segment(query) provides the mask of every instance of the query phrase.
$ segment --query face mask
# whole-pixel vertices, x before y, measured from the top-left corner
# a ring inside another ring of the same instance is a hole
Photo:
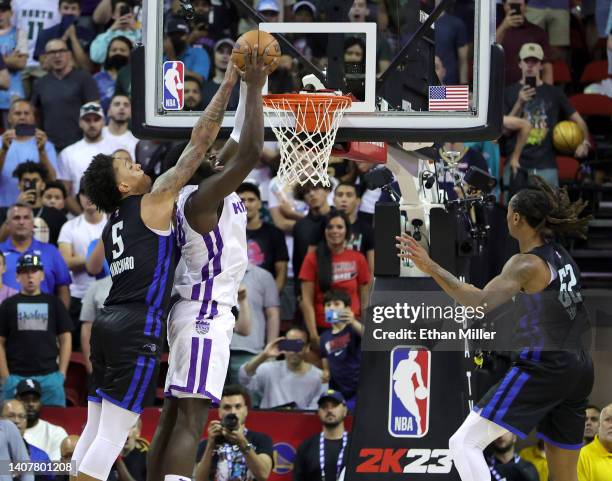
[[[129,59],[127,56],[116,54],[118,55],[113,55],[107,58],[105,65],[105,70],[113,69],[118,70],[125,66],[129,63]]]

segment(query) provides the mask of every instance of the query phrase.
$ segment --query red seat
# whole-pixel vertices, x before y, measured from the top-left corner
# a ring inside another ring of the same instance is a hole
[[[553,70],[553,76],[555,84],[566,84],[572,82],[572,77],[570,69],[566,62],[562,60],[556,60],[552,62]]]
[[[608,64],[607,60],[597,60],[589,63],[585,68],[581,76],[580,81],[583,84],[588,84],[601,81],[608,77]]]
[[[575,158],[566,156],[557,156],[556,160],[558,172],[558,176],[560,181],[572,182],[576,180],[577,174],[580,168],[580,164]]]
[[[569,100],[572,105],[581,115],[606,116],[612,116],[612,98],[604,95],[596,94],[577,94],[570,97]]]
[[[85,406],[87,402],[88,377],[84,355],[79,352],[72,352],[64,385],[67,401],[74,406]]]

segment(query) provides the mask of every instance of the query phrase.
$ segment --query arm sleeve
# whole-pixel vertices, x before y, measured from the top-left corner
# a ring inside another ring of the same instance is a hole
[[[58,249],[54,246],[52,246],[54,259],[53,260],[54,267],[55,281],[56,286],[67,285],[71,285],[71,280],[69,268],[61,255]]]
[[[12,461],[18,461],[31,460],[25,444],[16,426],[11,422],[7,422],[4,426],[9,446],[9,450]],[[20,476],[20,481],[34,481],[34,474],[24,474]]]
[[[105,58],[108,46],[114,35],[114,31],[109,30],[105,32],[100,34],[95,38],[91,44],[90,49],[90,57],[92,61],[98,64],[104,63]]]
[[[9,335],[9,303],[8,299],[1,303],[0,304],[0,336],[7,338]]]
[[[266,434],[262,433],[258,433],[257,439],[254,439],[255,451],[258,454],[265,454],[269,455],[272,460],[274,459],[273,453],[274,449],[273,446],[273,442],[270,436]]]
[[[245,362],[239,369],[239,383],[247,388],[251,393],[255,392],[263,395],[263,378],[265,375],[265,363],[260,365],[252,377],[248,376],[245,369]]]
[[[56,334],[62,334],[66,332],[72,332],[74,327],[70,316],[62,301],[58,298],[54,297],[55,302],[56,322]]]
[[[316,282],[317,278],[317,271],[316,252],[309,252],[304,259],[300,271],[299,275],[299,279],[303,281],[309,281]]]
[[[67,222],[61,227],[57,242],[62,243],[73,244],[73,235],[72,222]]]
[[[358,257],[358,282],[360,285],[367,284],[370,280],[370,274],[368,265],[364,255],[358,252],[359,256]]]

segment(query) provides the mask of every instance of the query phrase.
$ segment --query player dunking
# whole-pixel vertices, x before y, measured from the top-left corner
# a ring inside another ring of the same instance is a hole
[[[536,426],[538,438],[545,442],[548,465],[555,481],[576,481],[579,450],[582,445],[585,411],[593,383],[593,365],[589,354],[581,344],[581,335],[589,325],[580,290],[580,273],[574,261],[563,247],[549,240],[556,235],[585,236],[587,219],[578,217],[584,206],[581,202],[571,203],[565,190],[554,190],[539,178],[535,178],[536,187],[520,191],[510,200],[507,217],[510,235],[519,241],[520,252],[506,263],[501,273],[481,289],[462,282],[430,259],[426,251],[409,236],[398,237],[401,258],[409,258],[425,273],[431,275],[444,291],[464,306],[482,306],[490,310],[514,298],[519,317],[518,337],[527,339],[507,375],[484,396],[450,440],[450,451],[462,481],[482,481],[492,479],[482,451],[494,440],[509,430],[523,438]]]
[[[258,48],[254,46],[250,55],[245,55],[245,69],[242,73],[241,91],[234,130],[219,155],[218,163],[224,167],[216,173],[211,166],[209,174],[198,186],[187,186],[180,192],[176,208],[176,233],[182,257],[176,272],[175,286],[181,298],[172,308],[168,319],[169,363],[162,414],[149,452],[147,476],[150,481],[171,481],[190,480],[193,473],[198,443],[206,421],[210,400],[220,401],[229,362],[229,348],[235,321],[232,309],[237,303],[237,292],[248,262],[246,244],[246,211],[239,196],[234,192],[255,166],[260,158],[263,146],[263,109],[262,90],[267,76],[276,66],[277,60],[265,67],[263,57],[257,57]],[[242,433],[223,430],[223,434],[235,443],[246,457],[251,446]],[[227,69],[236,68],[231,63]]]
[[[175,166],[159,177],[151,188],[151,180],[125,151],[119,151],[111,156],[99,154],[95,156],[83,177],[84,190],[98,208],[110,214],[102,239],[104,253],[110,268],[113,283],[104,308],[93,327],[91,339],[92,382],[88,399],[88,416],[86,425],[74,452],[72,460],[78,472],[78,481],[106,480],[113,464],[123,447],[129,431],[136,422],[144,406],[152,401],[155,393],[159,358],[161,354],[163,329],[175,268],[174,258],[175,246],[174,236],[171,230],[174,205],[179,192],[198,168],[216,137],[233,87],[238,78],[235,72],[228,71],[220,88],[192,130],[190,141]]]

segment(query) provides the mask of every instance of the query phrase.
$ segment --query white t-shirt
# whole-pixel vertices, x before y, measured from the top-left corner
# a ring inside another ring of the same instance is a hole
[[[113,135],[109,130],[107,125],[103,129],[103,137],[110,143],[114,143],[115,146],[114,150],[123,149],[128,151],[132,159],[135,160],[135,153],[136,145],[139,140],[134,136],[130,130],[127,130],[124,134],[120,135]]]
[[[59,12],[58,0],[12,0],[13,22],[17,29],[27,33],[28,57],[27,66],[38,66],[39,62],[34,60],[33,56],[38,36],[41,31],[49,28],[59,23],[61,19]]]
[[[82,139],[68,146],[61,151],[58,158],[58,179],[72,182],[72,192],[67,194],[71,195],[77,194],[83,174],[91,162],[94,156],[101,153],[108,155],[112,154],[117,148],[115,142],[102,135],[101,141],[92,143]]]
[[[58,239],[58,244],[62,243],[71,244],[75,255],[85,257],[91,242],[101,237],[103,229],[106,223],[106,216],[98,224],[90,224],[85,218],[83,213],[65,223],[62,227]],[[89,286],[95,279],[85,271],[77,272],[71,271],[72,282],[70,286],[71,297],[82,299]]]
[[[25,430],[24,438],[28,443],[34,445],[48,454],[51,460],[61,460],[60,447],[62,442],[68,435],[64,428],[50,423],[39,418],[38,424]]]

